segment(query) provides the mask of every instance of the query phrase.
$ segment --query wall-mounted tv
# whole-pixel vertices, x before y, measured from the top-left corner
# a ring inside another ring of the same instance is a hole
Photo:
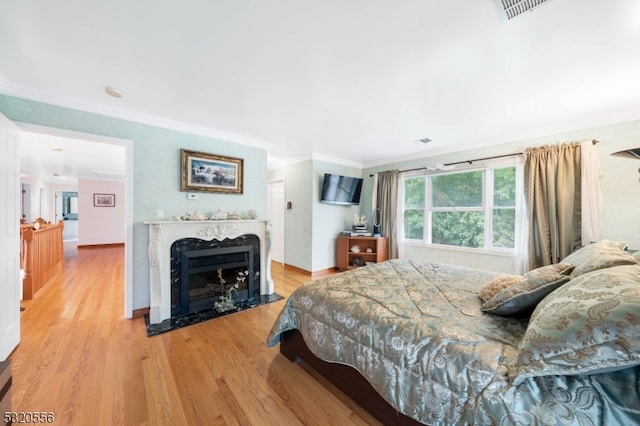
[[[321,197],[321,201],[325,203],[345,205],[359,205],[363,180],[363,178],[350,177],[327,173],[324,176]]]

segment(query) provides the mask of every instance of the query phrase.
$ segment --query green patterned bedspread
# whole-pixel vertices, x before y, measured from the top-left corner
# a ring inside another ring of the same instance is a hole
[[[400,412],[426,424],[439,425],[491,424],[498,425],[559,425],[640,424],[640,383],[637,367],[612,373],[588,376],[554,376],[528,379],[519,386],[512,386],[508,377],[508,365],[516,357],[518,345],[526,329],[527,322],[483,313],[477,293],[482,284],[500,274],[445,264],[403,259],[390,261],[321,278],[297,289],[287,301],[267,339],[268,346],[278,345],[280,333],[298,328],[312,353],[324,360],[348,365],[358,370],[385,399]]]

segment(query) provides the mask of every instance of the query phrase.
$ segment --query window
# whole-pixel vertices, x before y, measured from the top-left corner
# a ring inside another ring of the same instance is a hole
[[[511,249],[515,248],[516,206],[516,169],[512,166],[506,167],[502,166],[459,172],[455,172],[432,175],[408,176],[403,179],[404,189],[404,238],[408,240],[416,240],[428,243],[482,249]]]

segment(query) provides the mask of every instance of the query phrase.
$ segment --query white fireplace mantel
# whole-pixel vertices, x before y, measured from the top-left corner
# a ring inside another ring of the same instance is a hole
[[[145,221],[144,223],[149,226],[149,248],[150,290],[150,307],[149,318],[151,324],[156,324],[171,317],[171,268],[170,249],[172,244],[176,241],[183,238],[199,238],[205,241],[231,239],[248,234],[256,235],[259,239],[260,251],[260,295],[269,295],[274,293],[274,285],[271,275],[271,262],[269,222],[262,220],[205,220],[203,221]]]

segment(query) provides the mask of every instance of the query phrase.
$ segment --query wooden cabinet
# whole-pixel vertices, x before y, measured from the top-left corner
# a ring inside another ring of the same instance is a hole
[[[358,237],[338,236],[336,246],[337,266],[340,271],[351,269],[366,265],[367,262],[371,262],[376,263],[384,261],[388,259],[388,241],[387,237]],[[360,249],[354,251],[355,246]]]

